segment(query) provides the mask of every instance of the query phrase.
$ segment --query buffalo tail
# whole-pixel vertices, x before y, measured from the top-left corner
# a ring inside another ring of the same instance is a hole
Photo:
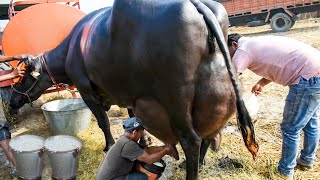
[[[236,99],[236,103],[238,115],[237,116],[239,128],[240,129],[246,146],[252,155],[255,160],[259,147],[255,139],[254,126],[253,128],[252,120],[247,110],[240,94],[240,87],[237,80],[236,74],[231,62],[231,58],[228,49],[222,30],[218,21],[216,17],[212,11],[204,4],[199,0],[190,0],[194,5],[198,11],[198,12],[202,14],[206,23],[209,28],[210,32],[215,36],[220,49],[225,59],[226,64],[229,75],[233,86],[235,91]],[[212,48],[215,45],[211,44]],[[212,40],[208,42],[213,43]]]

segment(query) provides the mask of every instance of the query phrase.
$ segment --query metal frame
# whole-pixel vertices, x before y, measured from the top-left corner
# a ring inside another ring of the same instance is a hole
[[[9,19],[10,18],[11,18],[19,12],[20,10],[25,8],[36,4],[49,3],[61,3],[75,7],[79,9],[80,9],[80,5],[79,0],[11,0],[10,3],[8,10]],[[20,7],[20,9],[18,8],[16,7]]]

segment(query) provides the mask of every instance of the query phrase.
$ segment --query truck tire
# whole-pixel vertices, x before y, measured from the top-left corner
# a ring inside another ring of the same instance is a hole
[[[282,12],[278,13],[275,13],[277,14],[273,15],[270,21],[270,25],[273,31],[276,32],[284,32],[291,28],[293,23],[293,21],[291,17],[287,14]]]
[[[291,18],[292,22],[290,29],[291,28],[295,25],[296,20],[295,22],[295,20]]]

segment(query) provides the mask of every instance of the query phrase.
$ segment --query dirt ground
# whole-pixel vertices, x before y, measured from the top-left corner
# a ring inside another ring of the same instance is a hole
[[[260,146],[259,155],[258,159],[254,161],[244,145],[241,135],[237,129],[235,119],[231,118],[224,133],[220,152],[215,153],[209,149],[206,158],[206,164],[200,168],[200,174],[202,179],[241,179],[245,180],[250,179],[282,179],[276,172],[276,168],[281,154],[281,145],[282,141],[279,125],[282,119],[282,112],[288,88],[272,83],[264,88],[264,93],[258,96],[260,107],[258,114],[253,117],[256,136]],[[83,140],[84,144],[80,157],[78,175],[78,179],[83,180],[89,180],[94,179],[96,170],[104,156],[102,152],[104,145],[104,139],[102,131],[98,128],[96,120],[92,116],[92,122],[89,128],[77,136]],[[272,33],[268,25],[254,28],[244,27],[234,27],[230,28],[230,33],[237,32],[247,36],[253,36],[270,34],[291,37],[307,43],[317,48],[320,48],[320,19],[310,19],[308,20],[298,21],[290,31],[281,33]],[[13,137],[23,134],[33,134],[48,138],[51,134],[41,110],[40,105],[48,101],[59,97],[52,95],[43,95],[35,104],[35,108],[30,108],[29,105],[25,105],[16,118],[14,124]],[[168,168],[162,179],[174,179],[179,180],[185,178],[185,169],[178,167],[185,158],[179,145],[180,160],[176,161],[169,157],[166,158]],[[114,138],[117,139],[122,133],[121,122],[128,116],[115,106],[108,113],[111,123],[111,128]],[[314,166],[313,170],[306,172],[298,170],[295,173],[295,179],[304,179],[313,180],[320,179],[320,163],[318,158]],[[247,70],[240,78],[243,85],[244,92],[249,92],[251,88],[259,79],[259,77]],[[47,157],[45,157],[45,169],[43,175],[44,180],[50,179],[51,169],[50,164]],[[8,175],[8,168],[2,167],[0,171],[0,179],[10,179]],[[151,138],[152,144],[161,144],[157,139]],[[64,97],[69,96],[68,93],[64,94],[62,93]],[[316,157],[320,158],[319,150]]]

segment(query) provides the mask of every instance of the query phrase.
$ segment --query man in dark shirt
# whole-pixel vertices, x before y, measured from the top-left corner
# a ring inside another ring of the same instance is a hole
[[[145,129],[140,119],[134,117],[126,120],[123,126],[125,131],[124,133],[111,148],[108,152],[102,163],[100,165],[97,172],[96,177],[97,180],[122,180],[129,179],[138,173],[133,171],[132,170],[136,160],[150,164],[159,161],[163,156],[172,154],[172,150],[170,147],[166,146],[141,148],[137,142],[143,135]]]

